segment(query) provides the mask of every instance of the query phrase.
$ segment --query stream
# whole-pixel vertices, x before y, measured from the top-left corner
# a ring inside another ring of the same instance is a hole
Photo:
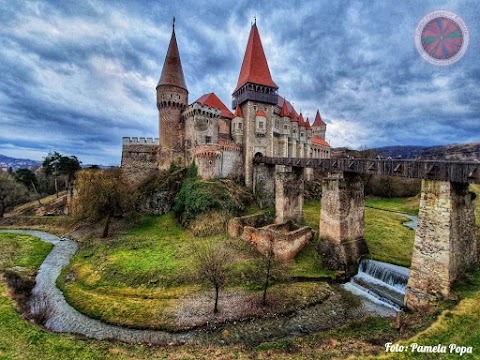
[[[75,241],[68,238],[61,238],[45,232],[33,230],[0,230],[0,232],[20,233],[34,236],[54,245],[52,250],[41,265],[36,276],[36,284],[34,288],[28,305],[32,314],[43,314],[46,320],[44,326],[51,331],[78,334],[91,338],[101,340],[117,340],[129,343],[138,343],[158,345],[173,344],[219,343],[223,344],[243,343],[253,346],[263,342],[312,333],[341,326],[347,321],[365,316],[365,308],[354,308],[345,301],[342,295],[342,290],[335,286],[331,287],[328,299],[318,304],[296,310],[293,314],[286,316],[280,315],[268,318],[254,318],[235,323],[218,326],[213,329],[208,328],[175,333],[156,330],[140,330],[107,324],[82,314],[69,305],[60,289],[56,285],[56,281],[63,268],[69,264],[71,259],[78,249],[78,245]]]

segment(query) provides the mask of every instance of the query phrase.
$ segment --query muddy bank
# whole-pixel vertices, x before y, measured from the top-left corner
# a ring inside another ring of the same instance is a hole
[[[164,344],[205,343],[220,343],[225,344],[242,343],[250,345],[255,345],[267,341],[307,334],[340,326],[349,320],[355,319],[365,315],[365,309],[360,306],[352,306],[352,299],[336,286],[325,285],[324,293],[321,301],[314,305],[297,310],[287,315],[270,314],[263,318],[253,318],[244,321],[213,325],[189,331],[174,333],[164,331],[140,330],[106,324],[88,317],[71,307],[66,301],[62,292],[56,287],[56,281],[63,267],[67,266],[78,248],[77,243],[71,239],[63,238],[44,232],[32,230],[0,230],[0,232],[16,232],[35,236],[46,242],[52,243],[54,247],[42,264],[36,277],[36,283],[27,306],[32,315],[45,319],[44,325],[47,329],[57,332],[65,332],[83,335],[89,338],[104,340],[112,339],[130,343]],[[189,305],[187,301],[183,310],[186,314],[195,316],[196,308]],[[225,303],[224,311],[229,311],[229,305]]]

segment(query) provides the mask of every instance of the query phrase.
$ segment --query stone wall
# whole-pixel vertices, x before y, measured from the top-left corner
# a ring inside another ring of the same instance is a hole
[[[275,165],[275,203],[276,217],[275,221],[277,224],[285,222],[289,220],[299,223],[303,223],[303,205],[304,201],[303,197],[304,187],[304,183],[303,168],[299,168],[281,165]]]
[[[288,222],[283,224],[274,224],[266,226],[258,227],[262,225],[266,219],[263,214],[231,219],[228,225],[229,235],[234,238],[240,238],[253,244],[259,252],[265,255],[272,251],[275,257],[280,260],[292,260],[300,250],[309,242],[313,239],[313,230],[309,227],[299,227],[292,222]]]
[[[362,180],[358,175],[345,173],[331,176],[323,180],[322,191],[322,199],[320,219],[320,235],[319,250],[325,263],[330,269],[339,270],[344,270],[348,275],[352,275],[357,272],[358,264],[362,256],[368,252],[364,238],[364,189]]]
[[[197,146],[195,150],[195,159],[198,169],[198,173],[202,178],[209,179],[218,178],[237,177],[242,175],[244,171],[241,147],[232,143],[227,144],[222,141],[218,144],[214,145]]]
[[[412,309],[423,309],[435,303],[438,299],[449,295],[452,284],[457,280],[467,271],[476,267],[478,263],[478,249],[474,211],[471,195],[468,191],[468,184],[444,182],[429,180],[422,180],[422,189],[418,222],[409,280],[405,298],[406,306]]]
[[[140,142],[141,143],[135,143],[134,139],[132,142],[127,141],[128,138],[124,138],[123,142],[121,166],[123,172],[131,184],[135,185],[140,183],[157,171],[158,167],[158,160],[159,146]]]
[[[275,167],[262,164],[253,166],[253,192],[260,207],[262,209],[266,208],[275,204]]]

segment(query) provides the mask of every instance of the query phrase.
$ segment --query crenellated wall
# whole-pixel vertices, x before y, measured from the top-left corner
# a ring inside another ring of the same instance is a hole
[[[124,137],[123,139],[122,154],[121,167],[124,173],[133,185],[140,183],[152,174],[157,171],[159,166],[158,161],[158,155],[160,147],[158,144],[158,139],[150,138],[138,138],[134,137],[132,138]]]

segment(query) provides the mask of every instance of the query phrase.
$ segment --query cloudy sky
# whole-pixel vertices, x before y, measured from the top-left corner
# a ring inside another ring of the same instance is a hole
[[[160,75],[171,32],[172,17],[176,16],[176,33],[191,103],[204,93],[215,92],[228,107],[231,103],[231,93],[236,85],[251,24],[255,16],[273,79],[279,87],[279,92],[311,119],[318,108],[327,124],[327,139],[333,146],[368,147],[391,145],[431,145],[480,141],[480,14],[477,1],[420,1],[416,0],[388,1],[247,1],[243,0],[223,1],[92,1],[19,1],[0,0],[0,154],[40,160],[52,149],[67,155],[76,155],[83,163],[120,164],[121,138],[125,136],[158,137],[158,117],[155,100],[155,87]],[[470,31],[470,46],[464,58],[449,67],[433,66],[420,58],[414,46],[414,29],[424,15],[436,9],[449,9],[462,17]]]

